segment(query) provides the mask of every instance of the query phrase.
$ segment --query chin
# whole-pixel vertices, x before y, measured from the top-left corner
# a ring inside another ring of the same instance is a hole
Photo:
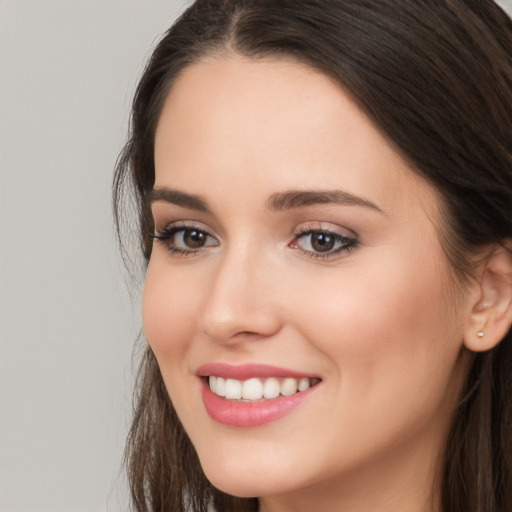
[[[293,483],[289,478],[283,478],[284,470],[274,466],[274,468],[268,466],[251,464],[246,458],[237,463],[230,460],[218,461],[210,461],[204,464],[201,462],[204,471],[207,478],[213,486],[227,494],[243,498],[248,498],[265,496],[284,493],[292,490],[297,487],[296,476],[295,474]]]

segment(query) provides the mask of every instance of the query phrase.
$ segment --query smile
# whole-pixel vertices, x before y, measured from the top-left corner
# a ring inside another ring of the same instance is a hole
[[[308,375],[304,373],[268,365],[251,364],[239,365],[233,365],[221,363],[209,363],[199,368],[196,372],[200,382],[202,400],[207,413],[215,422],[232,427],[258,427],[277,420],[291,413],[309,399],[321,386],[322,379],[316,376]]]
[[[281,378],[274,377],[262,378],[250,378],[246,380],[239,380],[231,378],[225,378],[218,376],[210,375],[208,378],[209,388],[215,395],[230,400],[256,401],[279,398],[279,396],[288,397],[307,390],[311,387],[317,384],[320,380],[316,378],[303,377],[299,379],[293,377]]]

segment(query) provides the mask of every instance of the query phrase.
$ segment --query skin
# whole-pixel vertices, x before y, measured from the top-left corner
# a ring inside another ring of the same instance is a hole
[[[438,198],[433,188],[418,177],[345,92],[329,78],[301,64],[285,61],[251,60],[235,55],[222,55],[187,68],[169,93],[161,114],[155,138],[156,190],[171,189],[201,197],[209,212],[159,199],[151,203],[157,234],[174,223],[201,229],[208,235],[206,245],[187,255],[171,252],[183,239],[156,240],[148,268],[143,299],[143,324],[175,408],[199,456],[204,472],[215,486],[232,495],[260,497],[261,511],[440,511],[433,488],[446,436],[467,368],[467,351],[463,348],[466,329],[476,329],[474,307],[482,291],[468,285],[466,296],[453,300],[453,277],[438,238]],[[270,364],[321,377],[322,381],[303,404],[279,420],[252,429],[223,426],[209,417],[202,402],[197,368],[209,362]],[[267,209],[268,199],[277,192],[342,190],[376,205],[325,203],[275,211]],[[320,259],[310,245],[311,237],[297,235],[301,228],[326,230],[357,239],[356,246]]]

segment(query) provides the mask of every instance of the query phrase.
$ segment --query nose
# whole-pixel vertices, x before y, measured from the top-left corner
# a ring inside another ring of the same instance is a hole
[[[209,288],[200,318],[200,326],[202,331],[213,341],[220,344],[232,345],[244,342],[266,339],[276,334],[281,328],[280,309],[276,299],[279,284],[272,265],[268,265],[255,255],[249,255],[244,250],[228,254],[219,261],[209,283]]]

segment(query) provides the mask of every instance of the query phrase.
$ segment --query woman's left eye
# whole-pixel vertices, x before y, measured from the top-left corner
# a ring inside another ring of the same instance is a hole
[[[320,229],[308,229],[300,232],[296,235],[290,247],[299,249],[304,253],[311,257],[315,258],[326,259],[334,257],[345,251],[349,251],[355,248],[357,244],[356,238],[346,236],[336,232]]]

